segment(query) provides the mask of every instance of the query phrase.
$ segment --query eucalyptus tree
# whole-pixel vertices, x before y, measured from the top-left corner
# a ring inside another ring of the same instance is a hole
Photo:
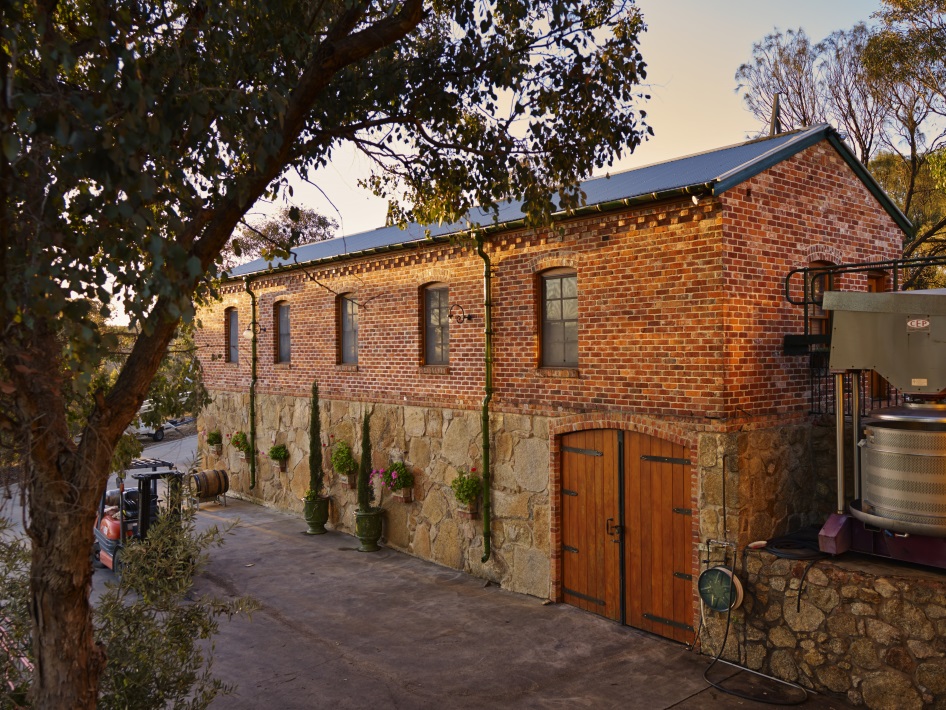
[[[29,520],[33,638],[37,662],[30,698],[36,707],[93,708],[106,655],[122,652],[94,645],[89,604],[91,528],[113,448],[139,407],[180,322],[193,320],[196,306],[214,297],[222,249],[247,210],[260,198],[287,197],[289,173],[326,165],[341,144],[350,142],[374,161],[373,189],[397,203],[399,217],[428,221],[456,219],[476,203],[490,207],[507,198],[522,199],[530,225],[546,224],[554,210],[580,204],[579,180],[638,145],[650,131],[639,108],[645,65],[637,48],[644,21],[630,0],[299,0],[198,2],[118,0],[5,0],[0,6],[0,397],[0,425],[24,457]],[[138,333],[111,387],[91,387],[94,371],[119,340],[98,324],[121,308]],[[64,391],[85,387],[93,403],[76,444],[67,425]]]
[[[770,123],[774,93],[781,95],[783,129],[792,130],[826,120],[841,130],[857,155],[914,223],[915,231],[904,241],[904,256],[946,251],[946,139],[946,75],[943,49],[946,45],[946,7],[942,0],[885,0],[878,27],[860,23],[847,30],[838,30],[814,44],[803,30],[771,33],[753,46],[752,59],[738,68],[735,79],[748,109],[766,128]]]

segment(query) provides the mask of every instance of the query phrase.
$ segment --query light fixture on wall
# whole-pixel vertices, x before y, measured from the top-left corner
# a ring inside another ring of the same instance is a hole
[[[255,322],[251,322],[243,332],[242,335],[245,339],[251,339],[255,336],[253,335],[257,335],[261,332],[266,332],[266,329],[259,324]]]
[[[459,324],[473,319],[473,314],[465,314],[463,307],[458,304],[454,304],[450,306],[449,318]]]

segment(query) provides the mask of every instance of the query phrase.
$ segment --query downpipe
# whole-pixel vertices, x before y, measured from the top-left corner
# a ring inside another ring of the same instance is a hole
[[[249,328],[251,335],[251,379],[249,391],[249,432],[250,458],[250,482],[249,489],[254,489],[256,484],[256,462],[257,458],[256,435],[255,391],[257,380],[257,300],[255,294],[251,289],[251,281],[248,276],[245,280],[245,289],[251,300],[251,320]]]
[[[484,564],[491,557],[491,503],[490,499],[491,477],[490,448],[490,421],[489,408],[493,393],[493,345],[491,281],[491,265],[490,260],[484,249],[483,234],[476,234],[476,251],[484,263],[484,322],[485,358],[484,397],[481,410],[482,448],[482,458],[483,478],[482,482],[484,554],[481,559]]]

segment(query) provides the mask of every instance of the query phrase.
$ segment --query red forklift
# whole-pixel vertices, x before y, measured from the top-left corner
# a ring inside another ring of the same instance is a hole
[[[135,459],[126,470],[137,483],[137,487],[126,489],[124,473],[118,476],[119,487],[105,490],[95,519],[93,556],[106,567],[120,574],[122,547],[132,538],[142,540],[146,538],[149,528],[162,509],[181,511],[183,472],[178,471],[173,463],[156,459]],[[163,500],[159,498],[162,492],[165,496]],[[163,480],[164,486],[158,486]]]

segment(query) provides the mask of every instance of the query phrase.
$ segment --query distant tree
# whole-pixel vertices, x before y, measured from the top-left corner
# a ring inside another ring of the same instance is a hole
[[[932,50],[918,48],[919,24],[905,24],[912,15],[903,8],[924,6],[922,27],[942,29],[943,3],[932,0],[893,0],[885,3],[886,29],[873,31],[861,22],[849,30],[839,30],[815,45],[801,29],[783,34],[777,31],[755,44],[751,61],[740,66],[736,74],[737,86],[750,110],[767,130],[775,91],[781,94],[783,130],[793,130],[826,120],[839,128],[858,156],[914,224],[915,231],[903,244],[904,257],[945,251],[946,222],[941,207],[946,191],[946,162],[943,158],[946,141],[946,104],[942,88],[932,77],[943,76],[943,57]]]
[[[909,165],[904,204],[916,226],[916,233],[905,249],[905,256],[946,253],[946,211],[942,208],[946,199],[946,3],[941,0],[885,0],[879,16],[883,24],[871,38],[865,52],[865,60],[873,76],[885,78],[891,85],[891,101],[895,118],[890,122],[896,138],[888,142]]]
[[[645,24],[631,0],[344,0],[299,0],[142,3],[130,0],[3,0],[0,7],[0,394],[0,426],[17,450],[28,454],[24,463],[30,539],[32,636],[37,662],[29,700],[39,708],[93,708],[108,649],[94,643],[89,598],[93,520],[116,444],[143,402],[179,325],[216,295],[222,248],[256,200],[289,198],[288,172],[324,166],[344,142],[371,158],[376,174],[370,185],[383,197],[397,200],[397,216],[427,223],[456,220],[476,204],[495,209],[505,199],[522,199],[528,225],[547,225],[554,211],[581,204],[580,180],[624,152],[631,152],[650,132],[637,105],[646,71],[637,43]],[[137,333],[111,386],[88,389],[94,403],[76,444],[66,414],[67,390],[87,388],[107,354],[120,348],[120,338],[92,317],[109,318],[119,305]],[[65,347],[59,340],[64,322],[69,325]]]
[[[818,70],[820,48],[813,44],[803,29],[782,32],[777,30],[753,45],[752,59],[739,67],[736,74],[737,90],[742,92],[747,107],[752,114],[767,124],[771,120],[775,95],[779,93],[781,121],[786,131],[802,126],[808,126],[826,121],[828,107],[823,81]]]
[[[281,207],[277,213],[257,222],[245,222],[238,227],[224,249],[225,266],[260,257],[269,258],[282,257],[287,259],[291,249],[296,246],[318,242],[333,238],[338,227],[337,222],[311,209],[295,207]]]

